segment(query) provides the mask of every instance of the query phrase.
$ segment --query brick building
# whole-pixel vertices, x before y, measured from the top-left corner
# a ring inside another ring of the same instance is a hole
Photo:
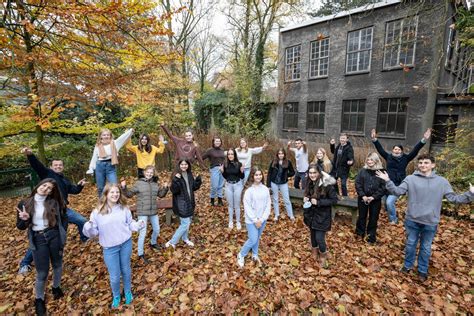
[[[383,143],[387,146],[402,143],[411,147],[420,139],[425,129],[432,126],[435,130],[431,146],[442,146],[447,136],[457,124],[468,124],[473,118],[473,97],[458,97],[467,94],[472,76],[472,69],[468,61],[470,51],[460,46],[453,26],[456,9],[449,1],[407,1],[387,0],[333,15],[314,19],[305,23],[280,29],[279,48],[279,88],[278,105],[274,113],[273,128],[279,138],[290,138],[301,137],[309,141],[326,142],[331,137],[337,137],[340,132],[347,132],[354,142],[368,139],[371,128],[376,128]]]

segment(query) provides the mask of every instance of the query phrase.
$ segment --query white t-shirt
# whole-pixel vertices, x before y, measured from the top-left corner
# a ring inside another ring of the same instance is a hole
[[[295,154],[296,164],[296,168],[298,172],[307,172],[309,167],[308,156],[308,151],[304,152],[304,147],[303,145],[300,149],[294,148],[290,148]]]
[[[34,199],[34,214],[32,220],[32,225],[33,223],[32,230],[35,231],[40,231],[46,229],[49,225],[48,221],[44,216],[45,209],[44,206],[44,201],[46,200],[47,196],[43,196],[38,194],[35,194]]]

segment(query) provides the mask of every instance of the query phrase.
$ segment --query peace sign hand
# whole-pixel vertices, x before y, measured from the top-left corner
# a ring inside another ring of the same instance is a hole
[[[29,213],[27,212],[26,211],[24,204],[21,211],[17,206],[16,209],[17,210],[19,214],[19,218],[24,221],[27,221],[30,217]]]

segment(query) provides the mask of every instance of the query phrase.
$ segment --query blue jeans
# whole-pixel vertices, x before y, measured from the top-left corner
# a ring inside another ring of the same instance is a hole
[[[110,183],[118,183],[117,178],[116,166],[112,164],[110,160],[108,161],[104,161],[98,160],[96,164],[95,174],[96,180],[97,189],[99,197],[100,199],[101,195],[106,183],[106,181]]]
[[[292,206],[289,195],[289,192],[288,183],[282,184],[276,184],[272,182],[271,183],[271,188],[272,192],[273,204],[275,212],[275,217],[279,217],[279,194],[277,194],[281,191],[286,211],[288,215],[290,218],[294,218]]]
[[[266,224],[266,221],[264,221],[261,226],[260,228],[257,228],[255,224],[246,224],[248,236],[248,240],[246,241],[241,249],[240,254],[243,258],[244,257],[252,250],[253,257],[258,257],[258,253],[259,243],[260,239]]]
[[[130,265],[132,250],[132,238],[119,245],[112,247],[103,248],[103,252],[104,260],[108,270],[109,274],[110,284],[112,291],[113,297],[120,296],[120,281],[122,277],[124,293],[131,292],[131,265]]]
[[[250,174],[251,168],[244,168],[244,179],[242,180],[242,184],[244,185],[246,184]]]
[[[236,183],[231,183],[227,182],[226,185],[226,197],[228,204],[229,219],[229,223],[233,222],[233,215],[235,210],[235,212],[236,222],[240,222],[240,209],[241,195],[243,188],[242,184],[240,181]]]
[[[390,222],[393,222],[398,223],[398,220],[396,211],[395,204],[398,199],[398,196],[392,195],[387,195],[386,197],[385,206],[387,213]]]
[[[180,225],[172,237],[170,241],[171,244],[176,245],[180,240],[181,239],[184,241],[189,239],[189,230],[192,218],[193,217],[189,217],[185,218],[180,217]]]
[[[418,241],[420,241],[420,247],[418,257],[418,272],[425,275],[428,273],[428,269],[432,243],[437,230],[437,225],[427,225],[414,222],[406,219],[405,222],[406,235],[407,237],[405,249],[405,258],[404,267],[411,270],[414,266]]]
[[[144,254],[144,243],[147,231],[147,222],[149,218],[153,229],[153,230],[151,238],[151,244],[153,245],[157,243],[157,238],[159,234],[160,230],[159,221],[159,217],[158,215],[154,215],[152,216],[138,216],[138,220],[142,220],[146,223],[145,224],[144,228],[140,230],[138,240],[138,255],[140,256]]]
[[[67,211],[68,223],[72,223],[76,225],[79,231],[81,241],[87,241],[88,237],[85,236],[82,231],[83,227],[87,220],[80,214],[73,210],[67,207]],[[20,267],[28,265],[31,265],[33,261],[33,254],[32,250],[28,249],[24,257],[21,261],[20,263]]]
[[[67,213],[68,223],[72,223],[72,224],[76,225],[80,235],[80,239],[84,242],[88,240],[88,236],[87,238],[83,233],[83,227],[86,222],[86,218],[79,213],[69,208],[67,208]]]
[[[306,186],[307,176],[307,172],[298,172],[298,170],[295,174],[294,181],[294,187],[297,189],[302,189],[304,190]],[[300,181],[302,186],[300,187]]]
[[[222,198],[223,196],[224,179],[219,169],[219,166],[215,166],[217,167],[210,168],[210,196],[211,198],[215,198],[217,197]]]

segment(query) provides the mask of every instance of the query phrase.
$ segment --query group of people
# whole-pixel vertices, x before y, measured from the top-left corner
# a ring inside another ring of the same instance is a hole
[[[275,222],[279,220],[279,193],[281,193],[288,218],[293,222],[295,218],[289,196],[289,178],[294,177],[294,187],[304,191],[303,220],[309,229],[312,252],[322,268],[326,266],[327,253],[326,234],[331,228],[331,208],[338,200],[338,194],[342,197],[347,196],[347,181],[350,169],[354,162],[354,151],[346,134],[340,134],[338,146],[333,138],[330,143],[333,160],[330,160],[324,148],[317,148],[313,161],[309,162],[307,143],[300,139],[288,142],[287,149],[279,148],[269,165],[265,182],[263,169],[251,165],[252,156],[260,153],[268,147],[267,142],[260,147],[249,148],[246,139],[241,139],[238,148],[223,148],[222,139],[214,136],[210,148],[201,153],[191,131],[187,131],[183,138],[173,135],[164,124],[162,129],[174,145],[176,167],[167,183],[161,187],[155,169],[155,156],[165,151],[165,139],[160,135],[157,146],[152,145],[149,135],[139,135],[137,146],[131,143],[132,129],[128,130],[115,140],[109,129],[100,130],[87,174],[95,174],[99,203],[87,220],[68,206],[68,194],[79,194],[86,183],[84,178],[75,185],[63,175],[64,165],[61,159],[52,160],[50,168],[45,167],[27,147],[22,150],[33,168],[42,179],[26,200],[20,202],[17,208],[17,228],[28,229],[29,249],[19,268],[21,273],[29,271],[32,259],[36,266],[35,307],[38,315],[46,314],[45,291],[50,261],[53,268],[53,298],[58,299],[64,295],[60,286],[63,252],[65,246],[68,221],[77,224],[82,242],[97,236],[103,251],[104,262],[108,270],[112,295],[112,308],[117,308],[122,301],[120,285],[122,279],[125,305],[132,302],[131,276],[132,232],[138,230],[138,257],[146,264],[144,248],[147,225],[149,220],[153,230],[149,247],[160,249],[157,240],[160,229],[156,197],[163,197],[171,190],[173,211],[179,218],[181,223],[171,238],[165,244],[166,248],[176,248],[181,239],[189,248],[195,246],[188,236],[196,205],[194,191],[201,189],[202,177],[193,175],[192,166],[195,161],[204,168],[204,160],[209,159],[210,183],[210,206],[223,206],[224,184],[229,218],[228,228],[242,228],[240,211],[242,200],[245,213],[244,217],[248,238],[237,255],[237,265],[244,268],[246,255],[252,250],[252,260],[259,262],[259,243],[273,206]],[[474,196],[474,188],[461,195],[456,195],[447,181],[434,173],[435,159],[427,154],[418,156],[418,171],[406,178],[406,168],[430,137],[430,129],[409,154],[404,153],[402,145],[393,146],[391,153],[386,152],[378,141],[374,129],[370,135],[378,153],[372,152],[366,157],[364,166],[357,174],[355,183],[358,199],[359,214],[355,234],[372,244],[376,242],[377,221],[384,196],[390,223],[397,223],[395,204],[397,196],[408,194],[408,206],[405,221],[407,236],[403,272],[409,272],[414,266],[418,240],[421,244],[418,260],[418,273],[421,279],[426,280],[431,246],[439,220],[442,196],[455,203],[470,203]],[[118,183],[117,170],[119,151],[124,146],[136,155],[138,180],[129,188],[125,180]],[[136,194],[137,220],[134,220],[126,200]],[[295,156],[296,171],[286,153],[293,152]],[[380,156],[387,162],[385,169]],[[336,183],[340,179],[341,191]]]

